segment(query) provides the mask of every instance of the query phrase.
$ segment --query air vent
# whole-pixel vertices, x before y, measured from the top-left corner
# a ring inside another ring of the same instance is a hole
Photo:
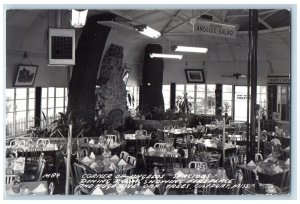
[[[75,30],[73,29],[62,29],[50,28],[49,31],[49,65],[74,65],[75,63]]]
[[[212,17],[212,16],[204,14],[205,15],[201,15],[200,18],[207,20],[213,20]]]

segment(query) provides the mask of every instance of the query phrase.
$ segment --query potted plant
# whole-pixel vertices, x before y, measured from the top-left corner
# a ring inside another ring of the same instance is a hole
[[[192,110],[193,106],[192,108],[192,103],[188,101],[191,99],[194,99],[186,93],[184,93],[183,96],[177,96],[176,104],[178,109],[179,113],[186,115],[186,114],[190,114]]]
[[[229,102],[224,102],[224,109],[223,113],[224,111],[225,121],[227,121],[228,115],[228,111],[230,107],[228,103]]]

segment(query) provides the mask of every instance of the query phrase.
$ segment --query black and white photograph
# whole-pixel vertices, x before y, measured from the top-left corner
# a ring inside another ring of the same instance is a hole
[[[16,80],[14,85],[17,86],[33,86],[35,77],[36,76],[37,68],[39,67],[32,65],[20,65],[19,68],[17,75]]]
[[[191,69],[185,69],[186,78],[188,83],[205,83],[204,73],[203,70]]]
[[[293,93],[292,60],[292,9],[280,5],[263,8],[251,6],[239,7],[208,8],[197,5],[192,8],[158,7],[110,9],[99,6],[70,5],[54,8],[31,9],[19,7],[5,10],[5,54],[4,115],[4,141],[3,169],[5,176],[4,199],[35,199],[41,195],[49,201],[58,196],[72,196],[67,199],[88,198],[96,199],[105,197],[116,198],[150,198],[168,199],[179,195],[189,199],[208,199],[212,196],[229,196],[234,199],[250,196],[271,199],[275,198],[288,199],[292,191],[293,159],[293,141],[296,136],[292,130]],[[19,65],[25,51],[33,65]]]

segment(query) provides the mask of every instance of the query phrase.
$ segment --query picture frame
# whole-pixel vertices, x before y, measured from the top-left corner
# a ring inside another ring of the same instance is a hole
[[[188,83],[205,83],[205,78],[204,73],[202,69],[185,69],[186,78]]]
[[[124,67],[122,78],[125,84],[126,86],[130,75],[131,69],[131,68]]]
[[[15,82],[14,86],[33,86],[34,84],[35,79],[38,67],[37,65],[21,65],[23,64],[19,65],[19,66]]]

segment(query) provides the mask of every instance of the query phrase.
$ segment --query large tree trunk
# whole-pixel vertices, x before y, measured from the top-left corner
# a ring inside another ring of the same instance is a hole
[[[69,118],[74,124],[75,135],[82,128],[78,125],[84,121],[90,126],[94,127],[95,119],[94,121],[95,113],[95,90],[97,75],[100,65],[101,58],[110,29],[109,27],[103,26],[97,23],[97,21],[112,20],[115,16],[111,14],[100,14],[102,15],[93,16],[88,19],[85,26],[79,39],[78,44],[76,51],[76,64],[73,69],[72,76],[69,86],[68,101],[68,109],[67,113],[70,113]]]
[[[163,72],[164,64],[163,59],[159,58],[150,58],[149,54],[152,53],[160,53],[162,52],[162,48],[160,45],[156,44],[148,44],[145,49],[144,64],[142,74],[143,78],[142,91],[142,108],[140,108],[144,111],[149,109],[152,113],[152,119],[161,119],[155,117],[160,117],[159,115],[153,114],[153,109],[156,108],[160,108],[162,111],[164,108],[164,103],[162,91],[163,79]]]

